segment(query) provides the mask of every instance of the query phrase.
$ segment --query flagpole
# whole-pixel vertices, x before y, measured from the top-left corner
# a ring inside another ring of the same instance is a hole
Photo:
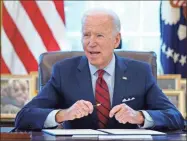
[[[4,0],[0,0],[0,27],[2,23],[2,1]]]
[[[0,35],[1,33],[2,28],[1,30],[2,27],[2,1],[4,0],[0,0]],[[0,52],[1,50],[1,39],[0,41]]]

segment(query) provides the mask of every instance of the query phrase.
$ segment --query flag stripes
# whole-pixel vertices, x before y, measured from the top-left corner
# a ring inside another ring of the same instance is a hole
[[[1,61],[1,73],[10,73],[10,72],[7,66],[2,58],[2,54],[0,57]],[[3,68],[3,69],[2,70],[2,68]]]
[[[36,29],[40,36],[48,52],[49,51],[60,50],[60,48],[57,43],[53,36],[53,35],[48,26],[38,7],[37,6],[36,2],[34,1],[21,1],[21,3],[28,15],[31,20],[32,23]]]
[[[1,40],[2,38],[2,43],[6,48],[7,49],[2,49],[1,52],[4,59],[0,60],[4,62],[5,59],[6,63],[4,67],[1,67],[1,73],[9,73],[22,74],[26,74],[27,72],[27,71],[24,66],[24,65],[15,51],[15,50],[12,44],[8,38],[4,31],[4,29],[2,29],[2,33]],[[19,67],[19,69],[15,69],[17,68]],[[9,69],[10,68],[12,69]]]
[[[28,48],[28,47],[24,39],[20,33],[19,31],[20,31],[15,24],[15,23],[10,16],[3,2],[3,14],[2,12],[3,18],[3,27],[6,33],[8,38],[13,46],[14,49],[16,54],[17,54],[24,65],[27,72],[30,70],[37,70],[37,63],[33,55]],[[2,43],[2,50],[6,49],[4,45]],[[7,61],[12,61],[10,60],[5,60],[5,64],[6,62]],[[10,70],[13,67],[9,67]],[[12,62],[11,64],[13,64]]]
[[[64,7],[64,1],[62,0],[58,1],[60,0],[56,1],[54,1],[55,6],[64,24],[65,24],[65,17],[64,19],[65,15],[64,10],[62,7]]]
[[[64,0],[58,1],[59,0],[45,1],[39,1],[35,0],[27,1],[19,1],[3,1],[2,8],[2,18],[1,35],[2,41],[1,64],[1,73],[22,74],[27,74],[32,71],[37,71],[38,69],[39,56],[43,53],[49,51],[54,51],[65,50],[70,49],[69,43],[67,41],[65,33],[65,28],[64,24],[65,20],[64,13]]]

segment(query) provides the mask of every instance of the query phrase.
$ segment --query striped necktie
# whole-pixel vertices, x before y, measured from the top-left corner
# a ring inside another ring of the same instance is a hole
[[[98,70],[97,73],[98,73],[98,77],[96,82],[96,86],[95,95],[96,103],[100,103],[101,105],[97,107],[97,111],[98,121],[99,128],[106,128],[107,123],[109,119],[109,114],[111,106],[110,105],[110,100],[108,87],[104,79],[103,80],[103,76],[105,72],[104,70]]]

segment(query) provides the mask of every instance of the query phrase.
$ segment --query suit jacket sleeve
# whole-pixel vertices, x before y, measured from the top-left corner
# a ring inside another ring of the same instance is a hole
[[[61,79],[58,67],[59,67],[57,63],[53,68],[52,75],[50,79],[47,84],[46,84],[38,95],[31,101],[26,105],[23,108],[17,115],[15,121],[15,127],[16,129],[25,130],[41,130],[43,127],[44,129],[44,123],[49,113],[55,109],[56,106],[57,108],[58,103],[58,99],[63,98],[59,97],[60,89],[60,84]]]
[[[151,72],[152,72],[150,66],[147,66],[146,90],[146,99],[147,103],[146,106],[148,110],[147,111],[152,118],[154,122],[154,124],[152,128],[156,130],[159,129],[169,129],[173,130],[178,129],[183,129],[184,127],[184,120],[181,114],[176,108],[163,93],[158,86]]]

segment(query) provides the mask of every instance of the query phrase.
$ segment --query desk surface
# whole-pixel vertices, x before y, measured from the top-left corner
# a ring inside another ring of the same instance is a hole
[[[31,135],[31,140],[33,141],[37,140],[35,141],[43,140],[41,141],[46,140],[69,140],[73,141],[78,140],[80,141],[80,139],[75,139],[70,136],[52,136],[43,132],[29,132]],[[153,140],[174,140],[172,141],[177,140],[183,140],[187,141],[185,140],[187,139],[186,132],[178,131],[174,131],[170,132],[166,132],[168,133],[165,135],[154,135],[152,136]],[[7,132],[12,131],[10,130],[14,128],[6,127],[1,127],[1,132]],[[96,139],[89,139],[93,141],[96,140],[98,139]],[[88,141],[88,139],[81,139],[84,140]],[[122,139],[125,140],[130,140],[128,139]]]

